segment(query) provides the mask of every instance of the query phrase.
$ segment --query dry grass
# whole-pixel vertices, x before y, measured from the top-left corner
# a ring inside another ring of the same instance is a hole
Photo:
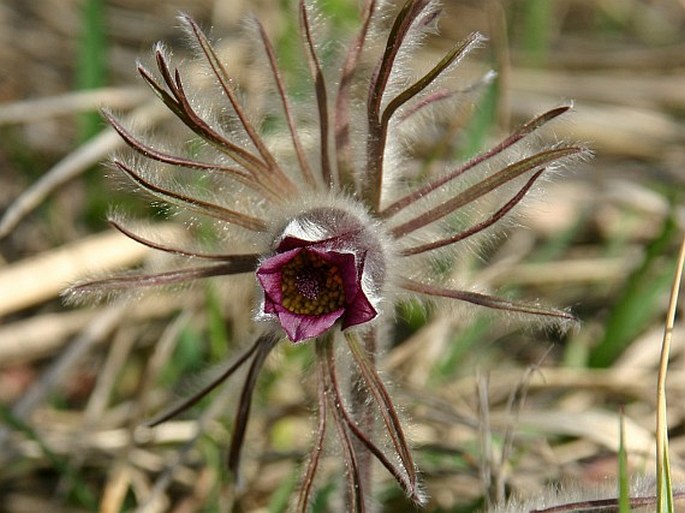
[[[501,80],[493,136],[563,100],[575,99],[573,120],[557,130],[558,137],[589,142],[597,157],[545,187],[545,194],[518,228],[485,249],[479,259],[467,254],[454,270],[471,273],[469,280],[555,305],[570,305],[582,320],[581,328],[563,337],[497,317],[434,311],[426,318],[420,310],[408,307],[398,322],[397,344],[387,352],[383,367],[405,414],[431,500],[427,511],[471,511],[505,495],[535,496],[552,483],[574,482],[593,490],[616,476],[620,410],[624,410],[629,467],[634,474],[654,475],[656,383],[662,332],[678,246],[685,223],[685,3],[674,0],[606,2],[556,0],[538,43],[525,8],[541,2],[476,2],[448,0],[441,31],[450,42],[476,29],[490,35],[491,45],[478,56],[499,69]],[[134,75],[134,61],[162,38],[183,55],[174,17],[181,8],[224,37],[222,49],[237,69],[249,103],[260,103],[260,77],[237,27],[248,6],[261,17],[275,41],[287,41],[290,23],[279,2],[114,0],[105,6],[106,88],[82,93],[73,89],[84,22],[78,2],[6,0],[0,7],[0,224],[0,510],[14,513],[40,511],[275,511],[296,482],[311,430],[306,348],[282,347],[270,361],[248,434],[245,487],[232,489],[221,464],[237,393],[230,383],[189,415],[151,430],[141,427],[145,419],[188,390],[187,379],[228,358],[246,343],[251,283],[218,281],[176,294],[148,294],[138,300],[78,310],[64,306],[57,295],[64,285],[93,272],[137,264],[155,256],[106,231],[103,214],[110,202],[130,202],[130,195],[104,179],[103,159],[122,144],[107,130],[84,142],[81,115],[102,104],[133,112],[151,127],[165,119]],[[671,454],[675,483],[685,483],[685,325],[676,319],[667,391]],[[381,485],[385,511],[405,510],[397,490]],[[426,51],[435,51],[445,43],[436,37]],[[459,134],[461,119],[443,130]]]

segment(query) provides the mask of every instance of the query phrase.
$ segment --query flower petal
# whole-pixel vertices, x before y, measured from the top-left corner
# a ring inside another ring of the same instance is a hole
[[[356,274],[359,277],[357,283],[357,289],[351,300],[349,300],[342,323],[343,329],[370,321],[378,315],[378,312],[369,300],[361,284],[361,278],[363,274],[366,257],[365,253],[358,263]]]
[[[278,312],[279,322],[290,340],[294,342],[299,342],[303,340],[316,337],[324,333],[333,326],[336,321],[344,314],[345,309],[341,308],[329,313],[320,315],[304,315],[292,313],[286,309],[281,307]]]
[[[277,310],[274,306],[282,304],[281,277],[281,271],[282,267],[294,258],[303,249],[299,248],[277,254],[263,261],[259,266],[256,272],[256,275],[263,289],[265,298],[264,311],[266,313],[276,314]]]
[[[345,310],[345,314],[342,320],[342,328],[344,329],[367,322],[373,319],[378,315],[377,311],[368,299],[366,295],[360,287],[358,294]]]

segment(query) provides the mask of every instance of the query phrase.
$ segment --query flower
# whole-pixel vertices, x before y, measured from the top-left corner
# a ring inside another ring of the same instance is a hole
[[[370,458],[375,458],[391,473],[410,498],[420,504],[424,499],[412,457],[391,398],[374,366],[382,345],[395,300],[410,296],[454,299],[488,308],[528,314],[561,322],[574,320],[568,312],[451,287],[433,276],[435,256],[448,256],[462,241],[484,232],[514,211],[543,175],[585,151],[581,146],[563,144],[540,148],[530,142],[532,134],[571,108],[565,104],[535,117],[488,150],[461,164],[444,162],[442,171],[428,175],[419,186],[412,174],[417,166],[406,157],[407,142],[423,133],[412,128],[450,108],[461,95],[450,87],[446,79],[466,54],[483,43],[484,37],[472,33],[417,79],[404,69],[420,39],[433,28],[440,9],[434,0],[407,0],[400,6],[384,39],[380,39],[388,6],[374,0],[365,1],[359,32],[353,39],[333,80],[321,62],[312,31],[310,7],[302,0],[299,5],[301,34],[312,79],[317,124],[298,114],[286,92],[272,44],[260,23],[255,23],[280,108],[272,117],[280,117],[289,142],[287,151],[272,145],[242,104],[230,72],[196,22],[184,14],[180,17],[220,95],[208,104],[209,92],[194,95],[188,81],[195,73],[173,65],[170,53],[160,44],[154,50],[158,76],[139,63],[140,75],[165,105],[202,143],[190,153],[144,142],[112,114],[104,113],[113,128],[134,151],[135,156],[114,158],[113,166],[156,200],[214,223],[226,250],[208,251],[146,237],[114,218],[112,226],[150,248],[192,259],[188,267],[158,273],[124,275],[78,284],[69,289],[72,298],[139,287],[174,284],[208,277],[253,273],[261,302],[255,309],[256,342],[205,389],[156,421],[169,419],[228,378],[237,368],[251,361],[241,396],[229,456],[229,466],[236,474],[256,379],[266,358],[284,335],[295,343],[313,339],[317,365],[319,426],[299,497],[299,510],[307,510],[330,415],[341,445],[348,476],[350,506],[362,510],[370,484]],[[349,347],[353,369],[349,392],[341,387],[333,345]],[[362,57],[373,45],[381,45],[382,52],[371,74],[363,74]],[[502,204],[474,221],[472,215],[491,201],[496,192],[507,196]],[[389,443],[377,445],[379,432]],[[356,99],[362,90],[367,94],[363,103]]]
[[[264,313],[277,315],[280,323],[290,339],[295,342],[319,336],[331,328],[336,321],[341,319],[343,329],[370,321],[378,315],[362,288],[361,281],[364,263],[364,257],[358,261],[355,255],[318,247],[320,243],[314,243],[294,238],[286,238],[280,246],[276,255],[265,260],[259,267],[256,274],[264,290]],[[284,245],[294,249],[285,250]]]
[[[342,329],[364,324],[376,318],[385,272],[381,244],[362,222],[346,211],[335,209],[313,209],[295,218],[284,229],[273,256],[264,259],[257,268],[256,275],[264,292],[263,314],[277,316],[280,324],[290,339],[295,342],[321,335],[328,330],[339,320]]]

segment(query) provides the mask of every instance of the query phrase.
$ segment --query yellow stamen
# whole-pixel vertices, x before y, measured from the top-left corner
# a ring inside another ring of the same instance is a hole
[[[328,262],[317,254],[303,249],[281,269],[281,283],[282,305],[292,313],[304,315],[321,315],[329,313],[342,307],[345,300],[343,281],[339,268],[335,265]]]

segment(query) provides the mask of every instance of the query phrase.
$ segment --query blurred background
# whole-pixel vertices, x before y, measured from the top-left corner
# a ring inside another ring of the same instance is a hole
[[[245,300],[221,280],[211,280],[181,294],[145,294],[138,300],[81,308],[65,306],[58,296],[66,285],[91,273],[142,265],[157,256],[113,233],[106,223],[107,210],[116,203],[161,223],[165,220],[112,178],[102,162],[122,145],[105,126],[97,110],[103,106],[139,117],[144,130],[175,132],[150,105],[152,98],[135,72],[136,58],[148,63],[153,43],[163,39],[179,60],[191,57],[175,17],[180,10],[192,15],[216,37],[248,104],[259,108],[265,91],[243,22],[246,14],[256,14],[267,28],[296,96],[304,97],[306,81],[293,0],[3,0],[0,9],[0,512],[46,511],[284,511],[298,483],[312,428],[308,347],[283,347],[268,363],[258,391],[247,440],[244,487],[236,491],[228,483],[223,464],[239,382],[231,382],[185,414],[151,432],[140,428],[145,419],[193,389],[193,380],[246,345],[250,312]],[[517,297],[569,308],[581,319],[580,329],[561,335],[501,317],[473,315],[464,317],[407,303],[398,309],[396,338],[380,365],[403,411],[430,499],[427,511],[470,512],[508,496],[531,497],[557,482],[591,488],[612,483],[617,469],[620,412],[624,412],[629,469],[635,474],[653,475],[656,370],[678,246],[685,226],[685,2],[681,0],[445,0],[438,36],[430,37],[420,55],[433,63],[452,44],[477,29],[490,39],[463,68],[466,74],[495,68],[499,77],[459,119],[438,128],[438,144],[461,160],[484,148],[516,126],[548,108],[573,100],[575,112],[555,128],[557,138],[585,142],[596,156],[556,177],[517,227],[458,264],[475,283]],[[672,465],[677,482],[685,477],[685,329],[677,321],[668,386]],[[323,0],[320,11],[331,19],[320,32],[331,48],[344,44],[357,25],[358,6],[355,0]],[[394,484],[378,470],[381,511],[413,511]],[[328,511],[339,480],[327,473],[319,484],[315,511]]]

